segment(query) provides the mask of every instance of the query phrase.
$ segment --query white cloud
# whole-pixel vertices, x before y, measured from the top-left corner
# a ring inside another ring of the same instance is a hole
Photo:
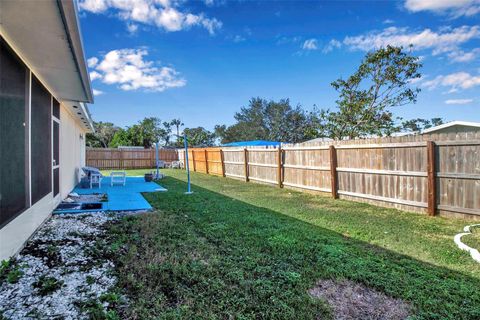
[[[343,44],[354,50],[368,51],[373,49],[391,45],[407,47],[413,44],[413,50],[432,50],[432,54],[436,55],[444,53],[452,53],[460,50],[459,46],[471,40],[480,38],[480,26],[461,26],[463,27],[453,28],[445,27],[435,32],[430,29],[426,29],[418,31],[411,31],[407,28],[390,27],[380,31],[370,32],[366,34],[357,36],[348,36],[343,40]]]
[[[79,2],[79,7],[84,10],[89,11],[93,13],[100,13],[106,11],[108,8],[107,1],[101,0],[84,0]]]
[[[335,39],[331,39],[328,44],[324,48],[322,51],[323,53],[327,53],[331,51],[336,48],[340,48],[342,44],[341,42]]]
[[[317,50],[318,48],[318,41],[316,39],[312,38],[310,39],[305,40],[302,46],[302,49],[305,50]]]
[[[423,82],[428,76],[427,75],[423,75],[417,78],[413,78],[408,81],[411,84],[415,84]]]
[[[213,34],[222,27],[222,23],[218,20],[214,18],[207,18],[203,13],[195,14],[180,11],[178,7],[181,1],[157,0],[80,0],[79,6],[82,10],[97,14],[102,14],[110,11],[115,12],[117,17],[128,22],[127,27],[134,22],[153,25],[170,32],[183,30],[195,26],[200,26],[206,29],[211,34]]]
[[[276,44],[278,45],[282,45],[296,43],[300,42],[303,39],[299,36],[292,37],[282,36],[277,36]]]
[[[394,20],[388,19],[385,20],[381,23],[386,24],[393,24],[394,22]]]
[[[450,104],[448,105],[455,104],[460,104],[460,105],[464,104],[468,104],[474,101],[472,100],[474,99],[450,99],[445,101],[445,104]]]
[[[131,34],[133,35],[134,34],[138,31],[138,25],[136,24],[131,23],[127,23],[127,31]]]
[[[91,71],[90,74],[90,80],[93,81],[97,79],[101,79],[102,77],[102,76],[99,72],[95,71]],[[96,64],[93,66],[92,66],[93,68]]]
[[[91,73],[98,73],[103,83],[108,84],[115,84],[125,91],[142,89],[148,91],[156,91],[160,92],[170,88],[181,87],[186,85],[186,80],[180,77],[178,72],[171,67],[163,66],[158,68],[154,62],[143,59],[149,52],[145,49],[120,49],[108,52],[96,66]]]
[[[464,89],[469,89],[476,86],[480,86],[480,76],[474,76],[467,72],[459,72],[455,73],[452,73],[448,75],[440,75],[433,79],[428,81],[423,82],[423,86],[431,90],[441,86],[449,88],[448,94],[449,93],[457,92]]]
[[[104,94],[104,92],[100,90],[95,89],[91,90],[93,91],[94,96],[98,96]]]
[[[236,35],[233,39],[233,42],[240,43],[238,42],[242,42],[246,40],[246,38],[240,35]]]
[[[468,52],[467,52],[460,50],[452,51],[452,52],[448,54],[448,56],[452,61],[457,62],[469,62],[475,60],[480,54],[480,48],[476,48],[472,50]]]
[[[98,58],[94,57],[91,58],[87,60],[88,67],[92,68],[96,66],[98,62]]]
[[[413,12],[426,11],[432,11],[438,13],[445,13],[449,14],[454,18],[462,16],[472,16],[480,12],[480,0],[406,0],[404,5],[408,10]]]

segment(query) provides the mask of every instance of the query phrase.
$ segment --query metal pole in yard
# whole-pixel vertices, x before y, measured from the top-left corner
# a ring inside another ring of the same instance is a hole
[[[184,193],[186,194],[192,194],[193,192],[191,191],[190,174],[189,168],[188,153],[188,147],[187,136],[184,132],[184,142],[185,154],[185,158],[187,174],[187,181],[188,187],[187,192]]]
[[[156,159],[156,179],[160,179],[159,168],[159,148],[158,143],[159,142],[155,143],[155,149],[156,153],[155,151]]]

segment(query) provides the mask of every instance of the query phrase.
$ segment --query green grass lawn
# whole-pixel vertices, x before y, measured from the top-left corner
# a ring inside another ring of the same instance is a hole
[[[331,308],[323,301],[309,297],[308,290],[320,279],[346,279],[366,285],[395,298],[400,298],[414,306],[413,317],[421,319],[480,319],[480,265],[455,247],[452,236],[461,231],[466,221],[426,216],[284,189],[200,174],[191,174],[194,194],[186,196],[185,172],[181,170],[162,170],[169,176],[159,182],[169,192],[144,194],[155,209],[154,213],[124,218],[110,226],[110,243],[108,248],[114,260],[119,281],[118,290],[129,298],[129,307],[118,311],[123,318],[198,319],[315,319],[331,317]],[[133,176],[146,171],[134,170]]]
[[[471,228],[472,234],[470,235],[466,235],[462,237],[462,241],[469,246],[476,249],[480,250],[480,226],[475,227]]]
[[[131,170],[126,170],[127,177],[128,176],[142,176],[146,173],[149,173],[156,170],[157,169],[133,169]],[[101,173],[105,176],[109,176],[112,171],[119,171],[117,170],[101,170]],[[160,170],[163,172],[163,169]]]

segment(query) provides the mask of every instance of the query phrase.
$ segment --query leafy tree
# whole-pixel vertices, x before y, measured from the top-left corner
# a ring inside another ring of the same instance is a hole
[[[127,146],[142,146],[146,148],[150,148],[157,142],[161,142],[168,143],[169,131],[161,126],[161,120],[155,117],[148,117],[134,125],[126,128],[126,129],[118,129],[110,143],[110,147]]]
[[[235,114],[234,117],[237,122],[238,128],[234,129],[240,138],[232,141],[246,140],[263,139],[267,139],[268,135],[268,129],[266,126],[265,120],[264,118],[267,101],[258,97],[256,98],[252,98],[249,102],[249,107],[242,107],[240,111]]]
[[[421,77],[419,70],[421,66],[418,57],[413,56],[406,52],[400,47],[388,46],[367,54],[355,73],[345,80],[340,78],[331,84],[340,93],[337,102],[338,111],[332,112],[327,110],[320,113],[318,118],[324,127],[320,131],[332,138],[337,139],[347,138],[351,139],[371,135],[388,135],[398,130],[392,113],[391,108],[416,102],[417,95],[421,89],[411,87],[411,81]]]
[[[120,146],[130,146],[134,145],[131,139],[127,130],[120,128],[115,134],[112,140],[109,145],[110,148],[116,148]]]
[[[215,143],[215,134],[209,131],[202,127],[197,127],[195,128],[186,128],[183,130],[185,135],[187,136],[187,140],[190,147],[202,147],[213,146]],[[184,141],[184,137],[181,135],[177,141],[183,145]]]
[[[326,131],[325,117],[324,114],[327,111],[320,110],[314,105],[314,109],[307,114],[306,118],[306,122],[304,126],[304,138],[307,140],[314,139],[320,137],[327,137],[328,135]]]
[[[424,128],[427,129],[431,127],[438,126],[444,124],[444,122],[442,118],[436,117],[435,118],[431,118],[430,121],[430,125],[427,127]]]
[[[403,121],[401,125],[401,130],[407,132],[419,132],[426,129],[443,124],[443,119],[441,118],[433,118],[429,120],[418,118],[414,119],[408,120],[407,121]]]
[[[153,117],[147,117],[138,123],[132,126],[127,128],[127,141],[133,146],[142,146],[146,148],[151,148],[155,143],[163,140],[165,136],[165,130],[161,126],[161,122],[159,118]]]
[[[92,147],[103,148],[107,148],[112,140],[115,134],[120,128],[109,122],[94,122],[95,133],[88,133],[86,136],[86,142],[87,146]]]
[[[172,126],[171,122],[163,122],[163,133],[162,140],[164,141],[164,145],[167,146],[171,145],[170,144],[171,135],[172,131]]]
[[[225,125],[215,125],[214,129],[214,133],[215,137],[219,139],[221,144],[226,143],[228,143],[224,141],[226,136],[227,136],[227,126]]]
[[[222,144],[232,142],[238,141],[257,140],[261,140],[266,138],[262,135],[254,135],[259,132],[253,132],[253,128],[246,122],[241,122],[227,127],[224,125],[217,125],[215,130],[216,134]]]
[[[269,101],[259,98],[252,98],[249,103],[249,107],[242,107],[240,111],[236,113],[234,117],[237,123],[231,126],[219,125],[215,126],[215,133],[220,139],[222,144],[235,141],[254,140],[270,140],[286,142],[300,142],[310,137],[311,132],[309,115],[304,112],[300,106],[294,107],[290,105],[289,99],[283,99],[279,101]]]

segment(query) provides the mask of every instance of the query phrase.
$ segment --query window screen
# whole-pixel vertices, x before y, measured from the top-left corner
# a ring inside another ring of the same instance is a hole
[[[55,99],[53,99],[53,106],[52,108],[53,116],[57,118],[58,119],[60,119],[60,103]]]
[[[36,78],[32,75],[31,94],[31,181],[32,203],[33,204],[52,191],[52,164],[51,125],[52,121],[51,116],[51,95]]]
[[[52,121],[53,125],[53,158],[54,162],[53,163],[54,165],[58,165],[60,164],[59,153],[59,133],[60,135],[59,128],[59,123],[55,121]]]
[[[0,36],[0,227],[2,227],[25,209],[27,205],[26,180],[26,129],[25,125],[26,117],[26,83],[27,69],[10,49]]]
[[[54,184],[53,192],[54,190],[54,196],[56,196],[59,192],[59,168],[57,168],[53,170],[53,177],[54,181],[53,186]]]

